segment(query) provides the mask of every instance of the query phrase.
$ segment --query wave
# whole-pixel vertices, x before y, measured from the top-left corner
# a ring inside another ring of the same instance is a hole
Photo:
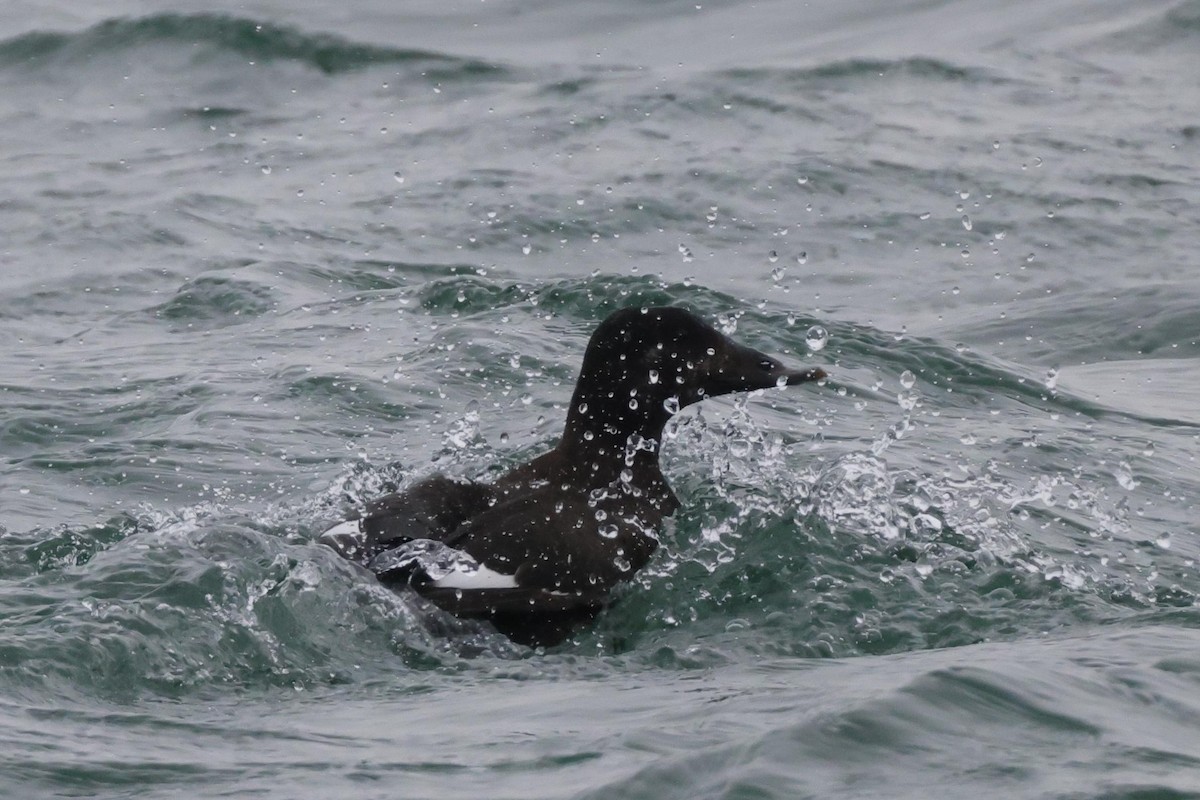
[[[816,81],[890,78],[894,77],[921,80],[986,84],[1010,82],[989,70],[973,67],[967,68],[942,60],[924,57],[910,57],[895,59],[856,58],[833,61],[806,68],[762,68],[729,70],[726,74],[731,78],[758,81],[764,79],[782,79],[806,83]]]
[[[51,61],[89,62],[108,55],[165,44],[232,53],[257,62],[282,61],[299,62],[329,75],[364,69],[376,65],[414,62],[434,65],[455,74],[466,76],[502,73],[504,68],[488,62],[417,49],[387,47],[351,41],[333,34],[305,32],[289,27],[220,14],[187,14],[167,13],[132,19],[124,18],[106,20],[79,32],[32,32],[0,41],[0,66],[38,66]]]
[[[1151,52],[1166,47],[1182,45],[1190,50],[1195,44],[1195,40],[1200,31],[1200,0],[1186,0],[1160,13],[1156,13],[1144,22],[1118,30],[1101,41],[1139,52]]]

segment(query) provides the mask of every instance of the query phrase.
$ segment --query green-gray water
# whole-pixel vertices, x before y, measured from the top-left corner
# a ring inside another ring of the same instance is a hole
[[[202,15],[178,3],[125,0],[86,12],[60,1],[0,7],[0,742],[0,797],[690,798],[903,797],[1200,798],[1200,636],[1196,459],[1200,434],[1200,87],[1198,2],[870,2],[813,8],[790,3],[502,3],[212,3]],[[637,304],[686,304],[759,349],[830,370],[830,383],[708,403],[682,415],[665,442],[665,470],[684,504],[655,559],[596,625],[564,645],[539,653],[382,588],[313,541],[354,504],[427,473],[493,475],[554,443],[588,333],[610,309]],[[828,346],[810,351],[810,327],[827,328]]]

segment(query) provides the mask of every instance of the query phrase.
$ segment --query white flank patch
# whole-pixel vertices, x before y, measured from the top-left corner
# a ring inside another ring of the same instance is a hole
[[[497,572],[483,565],[476,568],[462,568],[453,570],[433,581],[433,585],[439,588],[470,590],[505,589],[517,588],[517,584],[513,575],[508,575]]]
[[[359,520],[348,520],[337,524],[326,530],[321,536],[334,536],[345,535],[358,536],[362,533]]]

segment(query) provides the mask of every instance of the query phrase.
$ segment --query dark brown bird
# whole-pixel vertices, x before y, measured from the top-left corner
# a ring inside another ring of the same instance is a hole
[[[820,368],[793,370],[757,350],[738,344],[687,310],[671,307],[619,309],[602,322],[589,341],[558,446],[489,484],[436,475],[370,503],[361,516],[327,530],[321,541],[376,574],[385,585],[410,588],[456,616],[488,620],[515,641],[535,645],[557,644],[606,605],[611,589],[644,567],[657,547],[659,530],[680,504],[659,468],[659,449],[664,425],[682,408],[708,397],[817,380],[826,376]]]

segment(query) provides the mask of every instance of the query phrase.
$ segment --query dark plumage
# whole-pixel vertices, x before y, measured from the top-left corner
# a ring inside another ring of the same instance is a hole
[[[613,313],[594,331],[586,350],[560,442],[553,449],[488,484],[433,476],[369,504],[360,518],[332,528],[321,539],[343,555],[373,571],[386,586],[407,586],[458,617],[487,619],[516,641],[532,644],[555,644],[604,607],[611,589],[646,565],[657,546],[657,532],[680,505],[659,468],[659,444],[664,425],[680,408],[714,395],[814,381],[826,375],[821,369],[791,370],[767,355],[736,343],[684,308],[626,308]]]

